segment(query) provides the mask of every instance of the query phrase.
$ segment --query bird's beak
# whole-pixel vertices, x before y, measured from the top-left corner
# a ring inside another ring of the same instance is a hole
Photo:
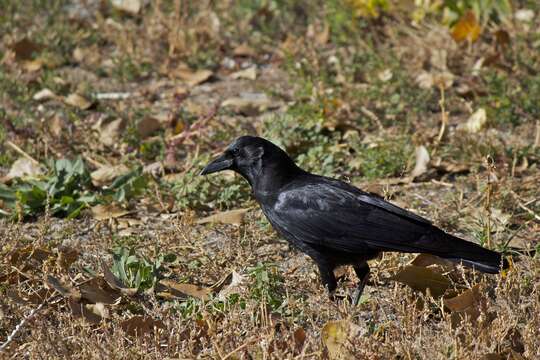
[[[220,156],[211,162],[201,171],[200,175],[205,175],[213,173],[231,168],[234,162],[233,159],[228,153],[225,153]]]

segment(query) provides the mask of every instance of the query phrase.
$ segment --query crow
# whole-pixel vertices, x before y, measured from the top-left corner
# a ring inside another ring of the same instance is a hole
[[[427,253],[465,265],[486,273],[494,274],[507,265],[500,254],[449,234],[436,227],[428,220],[393,204],[376,195],[361,190],[345,182],[307,172],[296,165],[286,152],[271,142],[260,137],[243,136],[236,139],[219,157],[212,161],[202,170],[201,176],[228,169],[238,173],[250,183],[255,198],[269,222],[277,232],[295,247],[313,259],[318,267],[322,282],[332,299],[337,283],[333,270],[340,265],[352,265],[359,279],[353,302],[357,304],[369,276],[370,269],[367,261],[377,257],[381,252],[392,251],[408,253]]]

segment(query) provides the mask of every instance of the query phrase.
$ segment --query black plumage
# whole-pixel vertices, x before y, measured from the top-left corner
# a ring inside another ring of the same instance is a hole
[[[360,279],[355,301],[357,302],[369,275],[368,261],[384,251],[428,253],[466,265],[487,273],[498,273],[503,262],[500,254],[446,233],[433,225],[430,221],[392,204],[380,197],[363,191],[345,182],[309,173],[299,168],[283,150],[263,138],[244,136],[234,141],[221,156],[207,165],[201,174],[207,174],[227,169],[238,172],[250,183],[255,197],[265,215],[275,230],[297,248],[311,257],[318,266],[322,281],[331,294],[337,286],[333,270],[339,265],[352,265]]]

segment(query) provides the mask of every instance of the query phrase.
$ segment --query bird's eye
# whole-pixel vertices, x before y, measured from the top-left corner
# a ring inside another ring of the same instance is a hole
[[[234,148],[232,149],[231,150],[232,154],[235,156],[239,155],[240,151],[238,148]]]

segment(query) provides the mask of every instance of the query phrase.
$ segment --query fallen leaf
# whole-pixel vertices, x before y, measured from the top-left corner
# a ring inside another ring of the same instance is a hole
[[[104,279],[112,289],[120,291],[124,295],[128,296],[132,296],[136,294],[138,288],[130,288],[125,286],[125,284],[111,272],[105,262],[101,260],[102,269],[104,273]]]
[[[92,207],[91,209],[94,219],[99,220],[106,220],[121,217],[131,213],[131,212],[114,205],[110,204],[104,205],[99,204]]]
[[[88,309],[86,305],[74,299],[69,299],[69,306],[71,310],[72,314],[75,318],[83,318],[87,321],[92,324],[98,324],[101,322],[102,318],[98,315],[92,311]]]
[[[439,257],[434,255],[422,253],[417,256],[416,257],[410,264],[415,266],[422,267],[428,267],[434,265],[439,265],[445,267],[453,266],[452,262]]]
[[[31,98],[37,101],[42,101],[56,99],[58,96],[49,89],[45,88],[46,89],[42,89],[36,93],[35,92],[34,96]]]
[[[72,299],[78,301],[81,299],[81,294],[79,290],[68,285],[64,284],[58,279],[51,275],[47,275],[46,281],[48,285],[60,293],[63,297]]]
[[[249,209],[237,209],[235,210],[225,211],[197,220],[197,224],[214,223],[230,224],[239,225],[242,223],[245,215]]]
[[[242,44],[238,46],[233,50],[233,54],[234,56],[251,57],[256,57],[257,54],[255,50],[248,45],[246,44]]]
[[[64,131],[64,130],[67,126],[67,124],[63,117],[59,114],[55,114],[52,118],[50,118],[47,124],[50,132],[54,137],[59,138],[61,137]]]
[[[100,117],[98,121],[92,128],[99,132],[99,141],[107,146],[113,146],[118,143],[118,140],[121,136],[124,130],[126,125],[126,121],[121,118],[113,119],[115,120],[105,119],[104,117]]]
[[[36,59],[32,60],[27,60],[22,62],[22,67],[25,71],[30,72],[36,72],[40,70],[41,70],[44,65],[44,63],[42,59]]]
[[[453,313],[451,319],[453,327],[458,324],[466,317],[471,321],[475,321],[480,315],[484,306],[484,299],[480,292],[479,284],[478,284],[467,290],[455,297],[446,299],[443,300],[445,306]]]
[[[247,290],[246,283],[246,277],[240,274],[233,270],[230,274],[211,287],[212,292],[218,293],[218,300],[225,301],[231,294],[242,294]]]
[[[94,278],[89,281],[87,281],[79,285],[79,290],[81,294],[81,298],[87,300],[91,303],[97,303],[114,304],[121,296],[120,292],[111,288],[102,278]]]
[[[257,76],[257,73],[256,66],[252,66],[250,67],[233,73],[229,76],[233,79],[242,79],[255,80]]]
[[[353,343],[354,339],[366,333],[366,330],[355,324],[347,320],[338,320],[336,321],[328,321],[323,327],[321,331],[321,339],[328,352],[329,359],[351,359],[355,358],[354,353],[354,347]]]
[[[471,134],[477,133],[484,128],[487,122],[487,116],[486,112],[484,108],[480,108],[471,115],[465,124],[462,124],[457,128]]]
[[[411,173],[411,178],[415,178],[423,174],[427,171],[429,162],[430,162],[430,157],[428,152],[425,146],[421,145],[416,147],[415,152],[415,166]]]
[[[21,265],[27,262],[31,259],[39,262],[43,262],[53,255],[53,253],[46,249],[34,247],[30,245],[23,248],[18,249],[14,249],[9,255],[9,260],[11,265],[19,267]]]
[[[162,128],[162,125],[160,121],[154,117],[150,116],[147,116],[139,121],[137,124],[137,128],[138,134],[142,137],[140,138],[145,138],[156,131]]]
[[[141,336],[153,333],[155,329],[161,329],[165,328],[164,323],[160,320],[154,320],[153,318],[139,315],[137,315],[129,319],[122,321],[120,325],[127,335],[134,336]]]
[[[455,41],[458,42],[467,41],[471,43],[477,40],[480,35],[482,30],[479,24],[473,11],[468,11],[461,17],[453,28],[451,34]]]
[[[183,283],[178,283],[172,280],[166,279],[159,281],[157,286],[155,290],[158,296],[168,298],[170,297],[184,299],[189,296],[197,298],[204,301],[209,300],[212,289],[191,284]]]
[[[425,267],[410,265],[407,266],[394,275],[391,279],[405,284],[415,290],[425,293],[429,287],[432,296],[436,298],[442,296],[450,285],[449,279],[437,272]]]
[[[188,86],[194,86],[202,83],[210,79],[213,74],[213,72],[209,70],[201,70],[193,71],[189,69],[184,68],[180,68],[173,72],[172,74],[177,77],[184,81]]]
[[[34,178],[39,176],[43,174],[44,172],[41,166],[36,162],[31,160],[26,157],[21,157],[14,162],[11,167],[7,175],[3,179],[3,181],[8,181],[17,178]]]
[[[304,329],[300,327],[301,328],[296,329],[293,334],[293,338],[296,348],[302,348],[305,342],[306,338],[306,333]]]
[[[65,246],[61,246],[58,250],[57,261],[59,267],[65,271],[67,271],[72,264],[78,259],[80,253],[79,250],[69,247]]]
[[[106,165],[102,166],[90,174],[93,185],[97,187],[102,187],[106,185],[109,185],[112,181],[118,177],[123,175],[129,172],[130,170],[126,165],[121,164],[119,165]]]
[[[271,109],[279,107],[279,104],[272,102],[268,96],[264,93],[241,93],[240,96],[227,99],[221,104],[225,108],[231,108],[234,112],[244,114],[248,116],[252,116]]]
[[[10,45],[11,50],[15,53],[16,59],[17,61],[26,60],[30,60],[34,54],[42,50],[44,47],[32,41],[26,37],[25,37],[20,40]]]
[[[386,82],[392,79],[393,75],[393,73],[391,69],[387,69],[378,73],[377,76],[381,82]]]
[[[92,102],[88,100],[82,96],[75,93],[73,93],[66,97],[64,100],[65,103],[74,107],[76,107],[82,110],[86,110],[92,106]]]
[[[122,11],[132,15],[137,15],[141,10],[143,6],[143,1],[141,0],[111,0],[111,3],[114,8],[120,11]]]

